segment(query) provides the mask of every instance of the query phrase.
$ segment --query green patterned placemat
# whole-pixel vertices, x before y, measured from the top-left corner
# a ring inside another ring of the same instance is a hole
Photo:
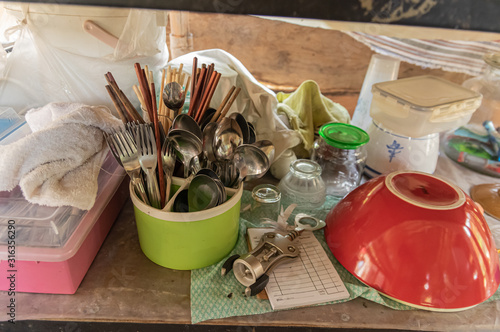
[[[191,271],[191,319],[193,324],[207,320],[227,317],[260,314],[273,311],[268,300],[262,300],[255,297],[245,297],[243,294],[245,287],[236,280],[232,271],[224,277],[221,276],[221,268],[225,258],[217,264],[204,268]],[[342,300],[324,303],[320,305],[344,302],[360,297],[397,310],[413,310],[414,308],[400,303],[383,296],[375,290],[361,283],[336,260],[326,244],[322,229],[314,233],[338,272],[350,294],[350,298]],[[236,254],[242,254],[248,252],[247,242],[245,238],[246,228],[260,226],[258,220],[262,217],[251,211],[241,212],[239,236],[235,247],[226,258]],[[319,209],[313,211],[295,210],[289,219],[289,223],[294,220],[295,214],[301,212],[311,214],[324,221],[327,214],[339,200],[328,196],[325,204]],[[251,203],[251,192],[244,191],[242,199],[242,211]],[[500,299],[500,289],[488,300],[489,301]],[[290,202],[283,201],[282,204],[286,207]]]

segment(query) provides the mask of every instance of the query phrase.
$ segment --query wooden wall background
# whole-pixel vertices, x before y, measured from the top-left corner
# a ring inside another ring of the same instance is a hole
[[[241,61],[256,78],[274,91],[293,91],[304,81],[310,79],[318,83],[323,94],[344,106],[352,113],[355,107],[360,89],[373,52],[366,46],[340,31],[305,27],[283,22],[264,19],[259,17],[235,15],[196,13],[190,12],[189,17],[189,29],[193,36],[193,51],[214,48],[220,48],[232,54]],[[402,62],[400,66],[399,78],[428,74],[439,76],[459,84],[471,76],[464,74],[447,72],[440,70],[422,68],[411,64]]]

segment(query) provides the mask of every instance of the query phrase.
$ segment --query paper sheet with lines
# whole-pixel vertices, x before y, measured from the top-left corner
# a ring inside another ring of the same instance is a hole
[[[299,239],[300,256],[296,259],[290,262],[284,263],[275,268],[271,273],[269,282],[265,289],[273,309],[283,309],[316,304],[348,298],[349,294],[339,275],[321,245],[312,232],[307,231],[302,233]],[[263,228],[248,228],[247,231],[250,245],[253,249],[257,245],[262,235],[271,230]]]

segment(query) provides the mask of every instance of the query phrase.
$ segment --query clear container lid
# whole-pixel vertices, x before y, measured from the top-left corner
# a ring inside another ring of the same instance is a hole
[[[441,78],[427,75],[408,78],[374,84],[372,90],[372,94],[379,94],[383,97],[393,100],[402,107],[408,107],[418,111],[431,112],[441,109],[447,109],[453,106],[453,109],[468,108],[477,108],[478,104],[481,100],[481,94]]]
[[[342,149],[346,149],[350,150],[359,148],[361,146],[365,145],[369,140],[369,135],[362,129],[352,125],[343,123],[329,123],[322,126],[319,131],[319,135],[325,140],[325,142],[331,146]]]
[[[25,123],[24,119],[17,114],[13,108],[7,107],[0,107],[0,141],[1,141],[8,136],[16,131],[20,127]]]

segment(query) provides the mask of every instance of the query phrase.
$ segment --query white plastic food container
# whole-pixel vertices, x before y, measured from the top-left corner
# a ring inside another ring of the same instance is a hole
[[[399,134],[410,137],[420,137],[460,127],[469,121],[473,113],[480,106],[482,98],[481,94],[438,77],[427,75],[374,84],[372,88],[373,97],[370,112],[371,117],[377,122],[383,124],[384,128]]]

